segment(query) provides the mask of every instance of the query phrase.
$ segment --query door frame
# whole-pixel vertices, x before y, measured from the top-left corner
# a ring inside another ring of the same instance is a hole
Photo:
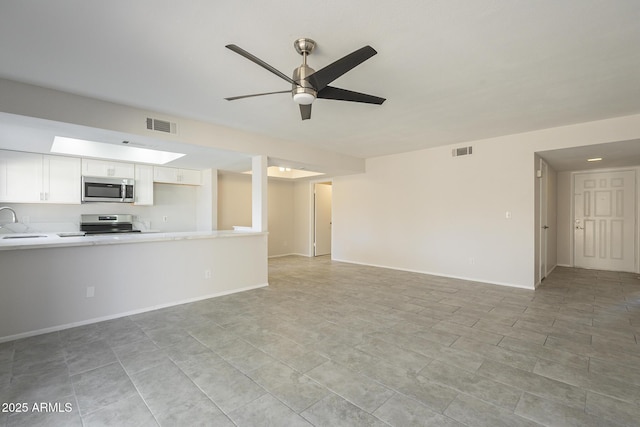
[[[335,188],[333,178],[318,178],[307,181],[307,187],[308,191],[307,196],[307,239],[307,253],[303,255],[314,258],[315,254],[315,249],[314,245],[315,237],[315,207],[314,209],[315,197],[314,192],[315,184],[324,183],[331,183],[332,189]],[[332,192],[332,223],[333,221],[333,190]],[[332,249],[333,247],[333,226],[332,228]]]
[[[558,172],[542,157],[537,154],[534,157],[534,228],[533,232],[534,250],[534,264],[533,268],[534,276],[534,288],[540,286],[544,278],[548,277],[558,265],[558,254],[557,250],[558,240],[558,205],[557,201],[558,193]],[[543,216],[543,210],[547,206],[546,225]],[[549,226],[545,231],[541,228],[545,225]],[[547,247],[542,247],[544,242]],[[542,233],[546,233],[546,237]]]
[[[549,190],[548,192],[549,179],[548,175],[549,171],[549,166],[545,160],[541,158],[539,160],[539,168],[540,174],[539,178],[540,182],[539,199],[539,226],[538,230],[539,234],[539,258],[538,262],[539,270],[539,281],[542,282],[549,273],[548,268],[549,241],[548,224],[549,208],[548,204]]]
[[[587,170],[571,171],[571,197],[569,225],[570,229],[570,236],[571,242],[570,246],[571,266],[576,268],[575,261],[575,230],[574,226],[575,208],[575,175],[585,173],[601,173],[614,172],[633,171],[636,179],[635,198],[635,208],[634,245],[635,256],[634,263],[635,273],[640,273],[640,167],[622,167],[618,168],[588,169]]]

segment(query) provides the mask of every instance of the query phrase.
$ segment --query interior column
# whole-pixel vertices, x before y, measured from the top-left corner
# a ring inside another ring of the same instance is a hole
[[[252,230],[262,232],[267,230],[267,215],[268,211],[267,198],[267,173],[268,161],[267,156],[263,155],[252,157]]]

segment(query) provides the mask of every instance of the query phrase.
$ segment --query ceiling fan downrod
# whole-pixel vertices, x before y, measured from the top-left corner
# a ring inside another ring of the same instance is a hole
[[[307,65],[307,56],[314,50],[316,43],[312,39],[304,38],[299,38],[294,43],[294,47],[299,54],[303,56],[303,64],[294,70],[293,75],[293,80],[297,83],[292,86],[292,96],[295,103],[302,105],[310,105],[317,98],[317,91],[307,79],[307,78],[316,71]]]

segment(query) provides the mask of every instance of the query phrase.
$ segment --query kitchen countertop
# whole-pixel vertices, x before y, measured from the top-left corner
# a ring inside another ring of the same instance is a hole
[[[262,232],[231,230],[221,230],[217,231],[164,232],[121,233],[62,237],[56,233],[28,233],[0,234],[0,251],[6,250],[49,248],[120,244],[195,239],[225,238],[261,235],[266,235],[266,232]],[[24,238],[15,238],[19,236],[24,236]]]

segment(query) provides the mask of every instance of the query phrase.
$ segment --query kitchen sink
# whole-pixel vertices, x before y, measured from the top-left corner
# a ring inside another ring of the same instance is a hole
[[[6,236],[3,236],[2,239],[17,239],[36,238],[43,238],[48,237],[45,235],[10,235]]]

